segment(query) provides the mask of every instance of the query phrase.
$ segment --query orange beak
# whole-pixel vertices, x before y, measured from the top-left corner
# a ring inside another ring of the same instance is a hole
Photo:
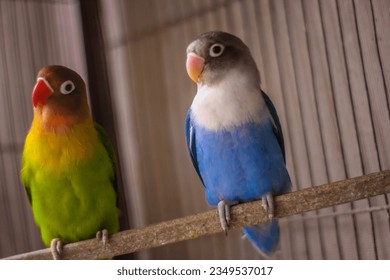
[[[199,79],[204,67],[204,62],[205,62],[204,58],[201,57],[192,52],[187,55],[186,67],[187,71],[187,72],[190,78],[196,83],[198,83]]]
[[[41,106],[45,105],[47,97],[49,97],[54,91],[46,79],[40,77],[40,78],[37,79],[37,82],[33,90],[32,97],[32,102],[34,107]]]

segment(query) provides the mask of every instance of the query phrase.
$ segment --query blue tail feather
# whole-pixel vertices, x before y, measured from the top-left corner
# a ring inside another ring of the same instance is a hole
[[[255,246],[267,256],[271,255],[275,250],[278,244],[279,238],[279,228],[278,221],[272,221],[274,222],[260,224],[252,226],[243,227],[243,231],[252,243]]]

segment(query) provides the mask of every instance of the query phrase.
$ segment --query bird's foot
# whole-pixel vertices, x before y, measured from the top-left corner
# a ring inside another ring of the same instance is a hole
[[[108,233],[107,229],[103,229],[103,230],[97,232],[96,234],[96,238],[100,241],[102,241],[104,248],[105,249],[106,249],[106,245],[108,240]]]
[[[269,219],[271,219],[272,220],[274,216],[274,201],[273,194],[270,192],[269,192],[262,196],[262,201],[263,207],[268,214]]]
[[[226,236],[227,234],[227,233],[231,219],[230,206],[226,201],[222,200],[218,203],[218,212],[221,226],[225,233]]]
[[[53,238],[51,242],[51,252],[54,260],[59,260],[61,259],[62,247],[62,243],[59,238]]]

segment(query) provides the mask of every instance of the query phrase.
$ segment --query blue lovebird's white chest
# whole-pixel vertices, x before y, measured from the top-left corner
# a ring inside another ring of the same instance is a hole
[[[250,86],[245,77],[236,72],[232,72],[218,84],[211,87],[200,84],[196,95],[191,106],[193,119],[197,124],[210,130],[217,131],[222,129],[229,130],[236,126],[250,122],[260,123],[270,118],[270,115],[259,89],[257,86]]]

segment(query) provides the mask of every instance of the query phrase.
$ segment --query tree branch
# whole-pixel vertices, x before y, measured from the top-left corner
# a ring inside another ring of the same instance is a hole
[[[194,239],[204,235],[222,232],[218,216],[217,209],[206,212],[155,224],[138,229],[127,230],[111,235],[105,250],[99,241],[92,239],[69,244],[64,246],[62,255],[63,259],[87,259],[106,258],[170,244],[185,240]],[[332,183],[309,188],[275,197],[275,218],[280,218],[341,204],[390,192],[390,170]],[[261,200],[237,205],[232,207],[232,220],[230,228],[237,228],[269,221],[267,215],[263,209]],[[9,257],[7,259],[53,259],[49,248]]]

